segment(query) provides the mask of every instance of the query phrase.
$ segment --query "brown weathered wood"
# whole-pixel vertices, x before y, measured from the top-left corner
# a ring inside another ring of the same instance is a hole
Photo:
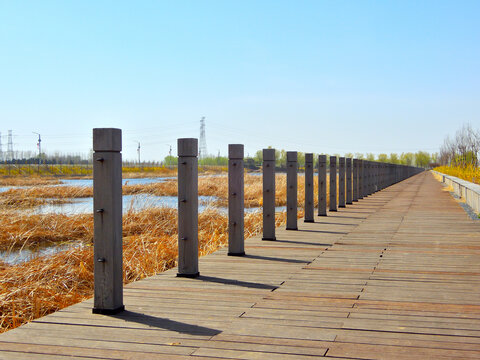
[[[193,138],[183,138],[177,140],[178,156],[178,268],[177,277],[195,277],[199,276],[198,252],[198,154],[198,140]]]
[[[229,237],[228,244],[228,255],[233,256],[241,256],[245,255],[244,246],[244,159],[244,146],[241,144],[229,144],[228,180],[229,191],[228,198]]]
[[[276,239],[275,232],[275,181],[275,149],[263,149],[262,181],[263,183],[263,204],[262,208],[263,214],[263,235],[262,240],[267,240],[271,241]]]
[[[314,222],[314,196],[313,167],[313,153],[306,153],[305,156],[305,198],[304,209],[305,213],[304,220],[306,222]]]
[[[286,189],[287,197],[287,219],[286,230],[298,230],[297,221],[298,206],[297,199],[297,184],[298,180],[297,171],[297,151],[288,151],[287,154],[287,191]]]
[[[339,158],[338,169],[338,207],[341,208],[345,208],[346,204],[346,164],[344,156]]]
[[[94,207],[93,211],[94,217],[94,303],[92,312],[102,314],[113,314],[124,310],[123,300],[122,243],[122,181],[121,130],[112,128],[95,128],[93,132],[93,169]]]
[[[352,175],[352,159],[350,158],[346,158],[346,204],[350,205],[353,204],[353,194]]]
[[[318,158],[318,211],[317,216],[327,216],[327,172],[326,165],[327,167],[326,159],[326,155],[319,155]]]
[[[330,156],[330,162],[329,185],[329,211],[337,211],[337,157],[335,156]]]

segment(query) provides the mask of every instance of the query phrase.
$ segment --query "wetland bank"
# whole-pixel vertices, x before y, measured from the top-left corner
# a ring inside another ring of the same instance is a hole
[[[92,208],[89,203],[93,190],[89,179],[23,177],[5,177],[0,179],[0,225],[2,229],[0,236],[0,331],[2,332],[93,296],[93,221]],[[123,182],[124,207],[123,214],[123,247],[124,265],[123,278],[126,283],[150,276],[176,266],[177,248],[177,212],[176,208],[177,180],[174,173],[167,176],[134,176],[130,174]],[[228,244],[228,217],[226,212],[228,183],[227,174],[222,172],[217,174],[201,173],[199,180],[199,247],[200,257]],[[245,239],[262,232],[262,176],[246,173],[245,178]],[[286,182],[286,174],[276,174],[276,227],[285,224]],[[298,197],[299,207],[303,206],[305,192],[303,176],[299,176]],[[74,210],[81,204],[86,211]],[[299,209],[299,216],[303,216],[303,211]]]

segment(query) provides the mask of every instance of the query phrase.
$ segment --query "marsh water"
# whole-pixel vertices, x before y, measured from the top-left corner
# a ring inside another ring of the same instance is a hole
[[[0,260],[11,265],[23,262],[39,256],[48,256],[67,249],[77,246],[81,246],[80,242],[73,242],[60,245],[45,246],[40,248],[25,248],[21,250],[9,251],[0,251]],[[122,197],[123,203],[123,211],[136,210],[141,210],[153,207],[161,207],[178,208],[178,200],[177,196],[157,196],[149,194],[137,194],[135,195],[125,195]],[[35,214],[43,214],[52,213],[72,215],[89,213],[93,213],[93,197],[87,198],[73,198],[70,202],[62,204],[48,204],[38,206],[31,211]],[[123,179],[123,185],[149,184],[174,179],[171,177],[165,177],[163,178],[139,178]],[[59,184],[49,186],[68,186],[89,187],[93,186],[93,179],[65,179]],[[198,207],[199,213],[212,206],[217,197],[213,196],[199,196]],[[216,210],[225,215],[228,214],[228,208],[215,206]],[[261,211],[261,208],[246,208],[245,213]],[[0,187],[0,192],[6,191],[12,188],[21,188],[12,186]],[[276,207],[277,212],[285,211],[285,206]],[[23,189],[29,186],[22,186]],[[224,175],[215,175],[218,176],[226,176]]]

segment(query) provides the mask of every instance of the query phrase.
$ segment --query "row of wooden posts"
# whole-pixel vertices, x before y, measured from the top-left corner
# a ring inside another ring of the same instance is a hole
[[[122,184],[121,129],[99,128],[93,130],[94,223],[94,313],[113,314],[124,310],[123,297],[122,266]],[[198,253],[198,139],[187,138],[178,140],[178,277],[194,278],[199,276]],[[407,166],[340,157],[338,163],[338,207],[344,207],[375,192],[422,171],[423,169]],[[245,256],[244,240],[244,146],[239,144],[230,144],[229,148],[228,183],[228,256]],[[275,149],[263,149],[263,240],[275,241]],[[297,230],[297,152],[287,152],[287,230]],[[305,187],[304,222],[314,222],[314,177],[313,154],[308,152],[305,156]],[[318,216],[327,216],[327,155],[318,155]],[[330,194],[329,211],[337,211],[337,157],[330,156]]]

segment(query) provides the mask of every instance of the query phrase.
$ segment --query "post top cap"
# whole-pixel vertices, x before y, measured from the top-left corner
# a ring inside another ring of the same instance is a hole
[[[243,159],[244,157],[244,145],[242,144],[229,144],[228,146],[229,154],[229,158],[232,159]]]
[[[286,156],[287,154],[287,162],[296,162],[297,160],[297,152],[295,151],[287,151]]]
[[[263,149],[263,160],[266,161],[275,161],[275,149]]]
[[[122,149],[122,134],[121,129],[115,128],[93,128],[93,151],[105,151],[120,152]]]
[[[319,155],[319,162],[326,162],[327,156],[323,154],[321,155]]]
[[[330,156],[330,162],[335,162],[336,164],[337,158],[336,156],[335,156]]]
[[[179,138],[177,141],[177,148],[178,156],[187,156],[194,157],[198,156],[198,139],[194,138]]]
[[[305,162],[312,163],[313,163],[313,153],[306,153],[305,156]]]

